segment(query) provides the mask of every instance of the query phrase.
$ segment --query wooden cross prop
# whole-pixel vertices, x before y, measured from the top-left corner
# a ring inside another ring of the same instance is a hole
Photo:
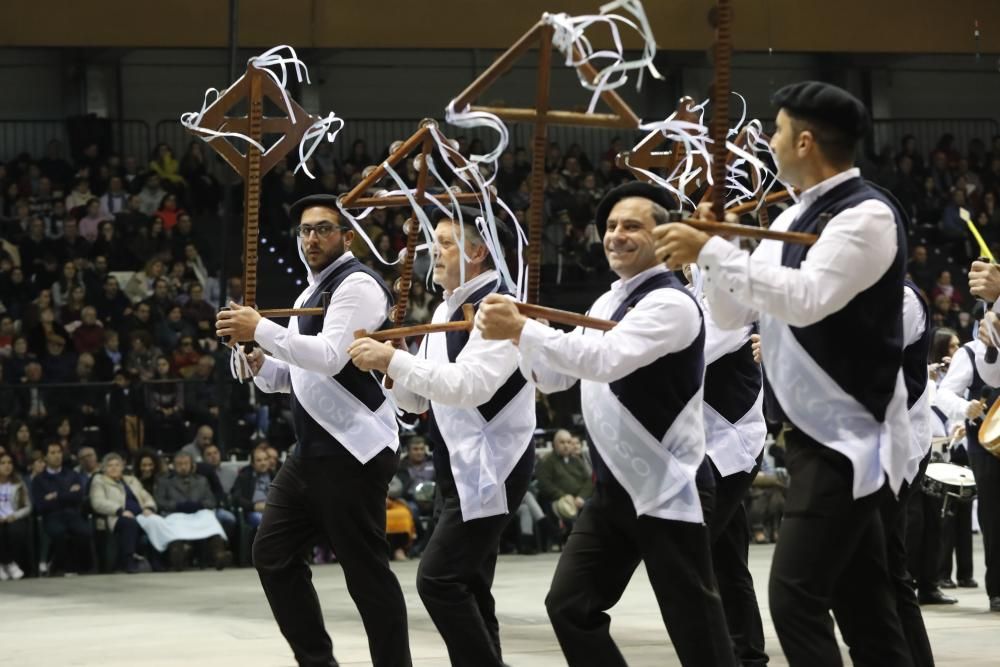
[[[544,171],[548,125],[555,125],[632,129],[637,129],[641,120],[614,90],[603,90],[600,96],[614,113],[589,113],[554,110],[550,108],[550,81],[554,27],[540,20],[523,35],[462,92],[452,101],[452,107],[460,111],[471,105],[502,76],[533,46],[537,46],[539,50],[534,108],[519,108],[471,106],[470,111],[488,112],[507,122],[528,122],[534,125],[528,218],[529,229],[528,262],[528,302],[538,304],[539,297],[545,175]],[[599,74],[595,67],[585,60],[575,67],[588,81],[596,82]],[[583,54],[574,44],[575,57],[582,60]]]
[[[243,285],[243,305],[256,308],[260,199],[262,178],[297,146],[306,132],[318,119],[308,114],[298,103],[285,95],[275,80],[267,72],[250,62],[245,74],[217,98],[204,112],[200,126],[210,131],[239,133],[263,145],[263,136],[277,134],[281,137],[263,152],[256,146],[250,143],[243,153],[225,137],[208,138],[207,142],[242,179],[244,184]],[[270,99],[287,116],[279,117],[264,117],[264,99]],[[260,310],[263,317],[286,317],[298,314],[295,309]],[[226,114],[245,99],[248,107],[247,116],[232,116]],[[190,133],[201,138],[212,137],[193,128],[187,128]]]

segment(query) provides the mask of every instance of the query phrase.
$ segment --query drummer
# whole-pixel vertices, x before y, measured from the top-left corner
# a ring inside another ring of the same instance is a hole
[[[986,588],[991,611],[1000,613],[1000,458],[993,456],[983,448],[978,437],[981,425],[980,419],[1000,393],[1000,361],[986,362],[987,348],[993,346],[987,331],[991,326],[997,326],[997,315],[988,312],[989,325],[981,326],[978,338],[963,346],[953,358],[947,374],[938,388],[933,404],[954,421],[965,419],[969,459],[977,484],[979,506],[978,515],[983,537],[986,565]]]

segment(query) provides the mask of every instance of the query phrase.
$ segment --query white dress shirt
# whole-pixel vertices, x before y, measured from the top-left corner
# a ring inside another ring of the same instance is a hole
[[[782,241],[764,240],[752,254],[720,237],[712,237],[701,250],[697,263],[704,275],[704,292],[712,306],[714,319],[722,328],[738,328],[759,319],[758,312],[764,312],[795,327],[804,327],[818,322],[846,306],[856,295],[875,284],[893,263],[897,252],[897,232],[894,212],[882,201],[871,199],[833,216],[799,268],[780,266]],[[794,221],[823,195],[842,183],[860,176],[860,171],[855,168],[840,173],[804,191],[799,202],[782,212],[770,227],[776,231],[787,231]]]
[[[920,299],[911,288],[904,287],[903,293],[903,331],[904,347],[908,347],[919,340],[925,332],[926,324],[925,308]]]
[[[425,336],[416,355],[400,350],[395,352],[388,368],[388,376],[394,380],[393,393],[400,407],[409,412],[418,414],[428,410],[429,401],[462,408],[474,408],[488,401],[518,368],[518,351],[510,342],[502,340],[495,341],[483,339],[480,330],[473,328],[468,341],[453,363],[439,364],[426,358],[428,336]],[[434,323],[447,322],[473,292],[489,284],[497,284],[498,272],[490,270],[474,278],[450,293],[445,292],[445,301],[436,309],[432,319]]]
[[[974,340],[958,350],[952,359],[946,374],[938,386],[933,399],[933,405],[938,408],[953,422],[963,422],[966,418],[966,412],[972,400],[980,400],[980,396],[968,396],[968,391],[973,379],[973,367],[966,349],[971,348],[975,354],[976,369],[985,383],[991,387],[1000,387],[1000,360],[988,364],[985,359],[986,346],[978,340]]]
[[[660,289],[650,293],[628,312],[614,328],[600,336],[584,335],[584,329],[579,327],[568,333],[551,328],[533,320],[528,320],[523,328],[518,346],[521,353],[521,367],[526,377],[531,378],[544,393],[566,390],[579,379],[610,383],[622,378],[668,354],[686,349],[698,337],[701,327],[701,313],[692,299],[675,289]],[[617,281],[594,304],[590,311],[592,316],[608,318],[623,303],[633,290],[654,274],[668,271],[661,264],[631,278]]]
[[[354,332],[361,329],[372,331],[381,326],[388,308],[388,301],[383,289],[367,273],[357,272],[345,278],[331,298],[324,320],[322,331],[316,335],[301,334],[267,319],[260,320],[255,333],[255,341],[272,355],[264,357],[264,363],[255,379],[255,383],[262,391],[287,393],[291,390],[288,363],[330,377],[337,375],[350,360],[347,349],[354,340]],[[347,252],[318,274],[310,273],[310,283],[294,303],[298,308],[311,297],[317,287],[330,273],[353,257],[353,253]]]

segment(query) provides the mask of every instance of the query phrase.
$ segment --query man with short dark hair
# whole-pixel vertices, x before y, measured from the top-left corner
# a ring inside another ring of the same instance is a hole
[[[50,576],[55,576],[65,571],[86,572],[90,567],[90,541],[92,537],[91,526],[83,516],[82,511],[84,499],[84,483],[75,471],[63,465],[63,448],[58,442],[49,442],[45,448],[45,470],[31,481],[34,511],[43,518],[43,528],[51,541],[51,559]]]
[[[903,307],[907,218],[894,199],[863,180],[854,164],[855,151],[870,124],[865,106],[846,91],[822,82],[802,82],[781,88],[772,100],[779,110],[771,142],[780,176],[801,192],[800,199],[773,222],[770,229],[818,234],[820,239],[810,246],[763,240],[752,255],[720,237],[711,237],[679,222],[656,230],[658,256],[674,268],[696,262],[703,273],[705,294],[719,327],[738,328],[759,319],[764,371],[775,396],[775,406],[790,429],[785,433],[790,481],[784,517],[771,571],[769,603],[777,634],[790,665],[841,665],[841,653],[829,614],[832,609],[855,663],[911,666],[913,660],[896,607],[896,597],[887,571],[885,538],[879,510],[886,494],[898,492],[909,470],[912,445],[903,370]],[[711,211],[704,207],[700,215],[711,220]]]
[[[255,529],[259,526],[266,503],[268,489],[273,476],[270,470],[270,462],[266,449],[257,446],[252,453],[251,465],[244,467],[238,474],[232,488],[233,501],[240,507],[248,524]]]
[[[194,461],[190,454],[182,451],[174,455],[174,473],[159,480],[156,485],[155,494],[156,505],[165,516],[174,513],[192,514],[204,510],[216,510],[217,502],[212,493],[207,479],[195,472]],[[203,548],[202,556],[220,571],[231,563],[231,554],[225,547],[225,543],[220,535],[216,534],[201,540]],[[168,555],[171,566],[176,570],[182,569],[185,561],[185,544],[188,540],[177,540],[169,544]]]

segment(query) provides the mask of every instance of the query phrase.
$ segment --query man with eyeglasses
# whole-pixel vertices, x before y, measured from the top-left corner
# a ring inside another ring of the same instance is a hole
[[[265,355],[258,348],[248,356],[256,384],[262,391],[289,393],[298,446],[273,479],[253,548],[253,560],[273,612],[300,665],[336,665],[309,568],[301,553],[314,544],[317,532],[330,544],[343,568],[347,585],[365,624],[374,667],[411,665],[405,604],[399,583],[389,567],[385,533],[387,489],[397,467],[398,437],[394,412],[374,377],[351,364],[347,350],[357,329],[376,330],[382,325],[393,299],[379,276],[356,259],[349,249],[355,233],[341,222],[334,195],[312,195],[294,203],[289,214],[296,227],[299,255],[308,270],[308,285],[293,305],[298,308],[320,307],[324,292],[331,295],[325,316],[292,317],[287,328],[261,317],[254,309],[230,303],[230,310],[218,314],[217,335],[239,342],[254,341],[271,354]]]

